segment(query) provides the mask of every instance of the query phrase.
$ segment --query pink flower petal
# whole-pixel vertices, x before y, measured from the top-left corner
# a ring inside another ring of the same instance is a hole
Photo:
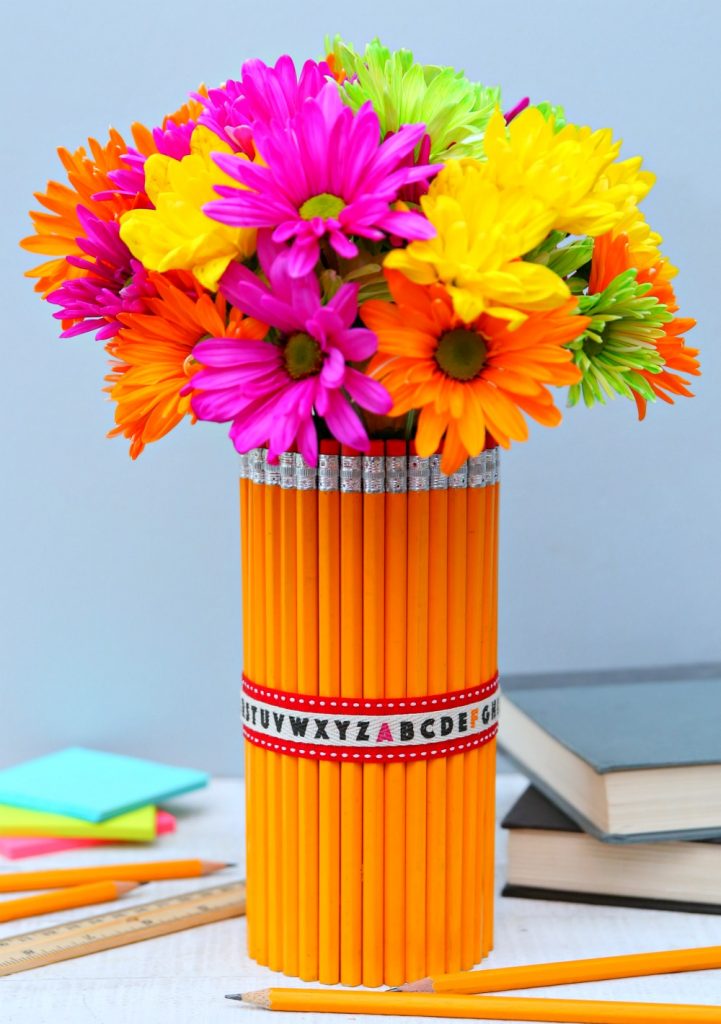
[[[340,350],[336,348],[332,348],[326,358],[320,376],[320,382],[323,388],[328,388],[333,389],[341,387],[345,378],[346,368],[345,360]]]
[[[338,391],[329,391],[328,396],[328,406],[325,417],[328,427],[335,438],[339,441],[350,446],[359,451],[369,451],[370,444],[363,424],[344,396]]]
[[[352,368],[347,368],[345,378],[345,387],[353,399],[363,408],[380,415],[384,415],[390,412],[393,404],[391,397],[384,387],[378,382],[364,374]]]
[[[382,227],[390,233],[399,237],[412,240],[423,240],[435,237],[437,229],[421,214],[410,211],[389,211],[380,222]]]
[[[359,285],[351,283],[344,283],[336,293],[330,299],[327,304],[327,308],[332,309],[338,316],[344,327],[350,327],[357,315],[357,298],[359,289]]]
[[[313,271],[320,255],[320,247],[315,239],[296,240],[291,247],[288,267],[290,275],[295,278],[301,278]]]

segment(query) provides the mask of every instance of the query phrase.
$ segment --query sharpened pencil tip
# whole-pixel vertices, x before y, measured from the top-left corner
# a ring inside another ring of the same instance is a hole
[[[241,993],[238,993],[234,994],[226,994],[225,997],[227,999],[242,1001],[242,997],[243,998]]]
[[[403,993],[412,992],[416,992],[429,993],[434,991],[433,980],[431,977],[426,977],[412,982],[406,983],[398,988],[398,991]]]
[[[201,861],[201,875],[205,875],[231,867],[235,867],[236,863],[208,861]]]

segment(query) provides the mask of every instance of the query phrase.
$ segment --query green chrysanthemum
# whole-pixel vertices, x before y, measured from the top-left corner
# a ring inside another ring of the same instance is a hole
[[[655,374],[661,371],[664,361],[656,346],[656,340],[664,335],[663,326],[673,319],[664,304],[648,293],[652,285],[638,283],[636,269],[628,269],[615,277],[601,293],[579,297],[579,313],[591,317],[591,323],[582,335],[568,346],[574,353],[574,361],[584,375],[581,382],[569,387],[569,405],[575,405],[582,397],[587,407],[619,395],[631,398],[635,391],[647,400],[655,400],[655,395],[648,382],[637,370]]]
[[[326,41],[326,49],[348,76],[340,90],[343,99],[354,111],[370,100],[380,121],[382,135],[394,131],[404,124],[424,123],[431,141],[430,161],[444,160],[449,157],[483,157],[483,131],[500,98],[500,90],[473,83],[452,68],[423,65],[414,62],[412,53],[407,50],[389,51],[377,38],[368,44],[363,54],[357,54],[352,47],[337,37]]]
[[[552,117],[554,120],[554,129],[557,133],[567,124],[564,107],[560,105],[554,105],[544,101],[539,103],[534,104],[547,121]]]
[[[587,281],[581,278],[576,272],[590,261],[593,251],[593,239],[588,237],[574,238],[566,233],[553,230],[540,245],[523,257],[526,262],[533,262],[546,266],[560,277],[565,278],[574,275],[567,282],[575,294],[585,289]]]

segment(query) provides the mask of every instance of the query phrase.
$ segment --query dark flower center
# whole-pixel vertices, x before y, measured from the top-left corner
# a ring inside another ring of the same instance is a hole
[[[316,374],[320,371],[323,361],[322,351],[317,341],[308,334],[300,332],[290,336],[285,343],[284,354],[285,365],[288,373],[296,381]]]
[[[324,219],[335,219],[338,215],[345,207],[345,202],[339,197],[330,193],[324,192],[307,199],[301,206],[299,210],[300,217],[306,220],[311,220],[316,217]]]
[[[439,340],[435,355],[436,362],[441,370],[451,378],[462,381],[468,381],[474,379],[479,373],[484,365],[488,351],[486,342],[482,335],[470,329],[459,328],[444,333]]]

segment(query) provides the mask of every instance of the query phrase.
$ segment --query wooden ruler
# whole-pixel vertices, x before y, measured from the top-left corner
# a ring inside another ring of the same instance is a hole
[[[239,881],[187,893],[140,905],[131,906],[100,915],[57,925],[0,940],[0,977],[46,965],[245,914],[245,882]]]

